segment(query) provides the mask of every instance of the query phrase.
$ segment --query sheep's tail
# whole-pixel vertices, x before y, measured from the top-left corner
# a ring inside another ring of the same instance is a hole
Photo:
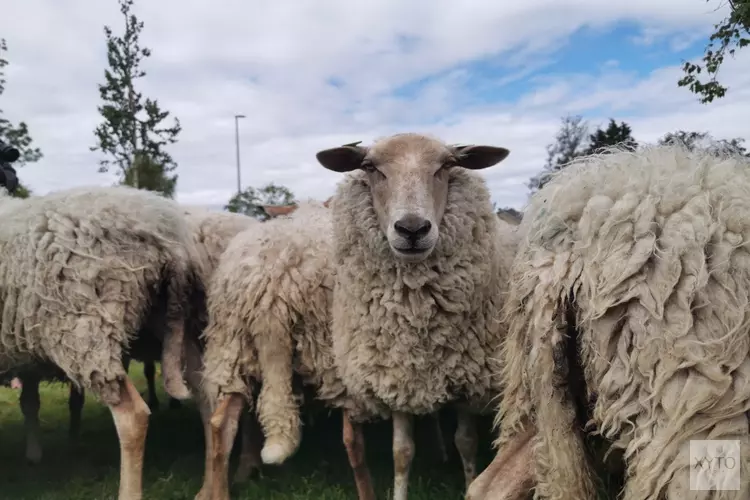
[[[585,401],[577,401],[574,394],[585,394],[582,364],[579,359],[577,331],[567,307],[545,309],[557,311],[557,317],[548,321],[533,349],[539,349],[532,359],[529,372],[539,375],[532,380],[538,431],[535,437],[534,451],[538,480],[534,497],[552,500],[567,500],[571,498],[582,500],[595,500],[597,496],[595,476],[586,448],[583,433],[586,413],[581,411]]]
[[[258,403],[258,415],[265,437],[265,443],[260,455],[265,464],[280,464],[296,452],[301,440],[301,423],[299,406],[293,392],[293,346],[292,331],[294,313],[281,297],[263,287],[266,291],[260,305],[260,310],[251,326],[251,330],[257,350],[262,382]],[[270,286],[270,282],[262,285]]]
[[[187,399],[192,395],[183,376],[183,368],[185,356],[184,344],[186,327],[193,324],[193,315],[199,314],[198,304],[191,304],[191,298],[199,294],[203,286],[200,270],[192,264],[181,264],[181,260],[175,260],[168,270],[167,275],[167,288],[166,331],[164,337],[162,349],[162,372],[165,389],[169,396],[178,399]]]

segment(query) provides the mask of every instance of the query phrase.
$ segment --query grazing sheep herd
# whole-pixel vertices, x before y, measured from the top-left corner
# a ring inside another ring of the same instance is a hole
[[[624,457],[623,500],[748,500],[750,494],[750,169],[745,159],[686,150],[678,145],[610,150],[574,161],[533,195],[521,221],[495,214],[486,182],[476,171],[494,167],[510,154],[504,147],[448,144],[420,134],[396,134],[366,147],[357,142],[317,152],[320,167],[345,175],[330,200],[267,208],[269,221],[182,205],[152,193],[124,187],[87,187],[19,200],[0,190],[0,381],[21,380],[28,461],[41,461],[38,414],[40,380],[70,382],[70,435],[78,434],[85,390],[110,408],[120,443],[119,500],[141,500],[145,440],[150,412],[156,408],[154,361],[161,363],[165,391],[175,402],[194,397],[204,426],[206,470],[196,500],[229,500],[229,457],[238,429],[242,427],[240,462],[234,478],[246,478],[263,464],[282,464],[296,452],[302,439],[302,416],[318,409],[341,411],[343,440],[360,500],[377,498],[365,458],[364,426],[373,420],[390,419],[393,427],[393,499],[406,500],[414,444],[413,417],[451,409],[458,415],[454,441],[463,463],[467,500],[596,500],[599,486],[598,470],[610,463],[590,446],[592,433]],[[699,489],[692,486],[690,441],[717,438],[739,443],[737,488]],[[495,415],[497,456],[483,471],[477,471],[477,414]],[[148,406],[127,375],[130,359],[144,361],[148,382]]]

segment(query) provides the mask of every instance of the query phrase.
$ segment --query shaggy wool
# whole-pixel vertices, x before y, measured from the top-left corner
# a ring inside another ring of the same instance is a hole
[[[498,445],[508,444],[523,427],[535,424],[536,499],[596,499],[593,466],[584,446],[580,419],[576,415],[576,396],[588,402],[588,425],[624,452],[628,472],[622,500],[744,500],[750,497],[750,454],[748,426],[750,403],[750,163],[746,158],[718,157],[673,146],[643,148],[635,152],[617,150],[581,159],[564,170],[532,198],[522,221],[528,236],[522,240],[512,271],[512,285],[506,311],[510,325],[503,370],[506,392],[496,419],[503,425]],[[729,439],[741,442],[742,488],[738,491],[691,491],[689,445],[693,439]],[[583,367],[583,387],[570,381],[576,364]]]
[[[330,329],[330,313],[333,282],[330,210],[317,202],[304,202],[289,216],[278,217],[237,235],[221,258],[208,291],[209,324],[206,330],[205,375],[207,391],[215,401],[221,394],[239,393],[252,403],[251,391],[254,383],[263,380],[256,410],[266,438],[262,459],[267,462],[280,463],[296,450],[301,439],[298,395],[294,394],[292,386],[293,373],[300,375],[304,384],[315,388],[316,397],[330,407],[359,410],[347,397],[342,383],[335,370]]]
[[[334,298],[332,325],[336,363],[347,388],[358,399],[379,407],[381,412],[399,411],[414,414],[427,414],[452,401],[467,401],[481,411],[500,390],[496,374],[499,369],[497,354],[505,330],[498,316],[507,287],[509,268],[514,251],[502,244],[501,227],[509,227],[493,212],[488,189],[481,175],[457,168],[450,171],[447,206],[439,228],[439,241],[431,255],[421,263],[403,263],[392,254],[375,212],[366,174],[360,171],[349,174],[339,184],[332,204],[335,260],[337,277]]]
[[[4,359],[26,358],[30,355],[57,365],[77,387],[90,390],[108,405],[119,403],[119,381],[126,376],[121,357],[141,327],[158,315],[166,326],[164,364],[171,369],[172,385],[165,379],[168,391],[179,398],[188,395],[180,370],[183,328],[190,312],[188,297],[201,272],[195,265],[199,258],[183,216],[175,203],[152,193],[124,187],[84,187],[21,200],[0,193],[0,319],[0,351]]]

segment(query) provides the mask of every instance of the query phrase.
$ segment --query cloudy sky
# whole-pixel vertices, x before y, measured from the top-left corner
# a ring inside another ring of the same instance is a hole
[[[239,122],[243,185],[260,186],[272,181],[289,186],[298,198],[327,198],[341,175],[326,171],[314,160],[317,150],[359,140],[367,142],[390,133],[408,131],[433,133],[449,142],[494,144],[511,149],[508,160],[484,172],[498,206],[523,207],[527,196],[526,180],[544,165],[546,144],[552,141],[562,114],[583,114],[594,127],[611,117],[631,123],[638,141],[654,141],[665,133],[679,128],[711,132],[716,138],[750,137],[750,48],[725,64],[720,79],[731,87],[726,98],[702,106],[688,90],[676,86],[682,60],[700,57],[713,24],[726,15],[720,0],[528,0],[524,2],[423,0],[327,0],[287,2],[224,0],[214,3],[195,0],[138,1],[134,12],[146,23],[141,42],[154,52],[143,67],[149,74],[138,84],[145,95],[156,99],[181,120],[183,132],[171,151],[179,164],[178,198],[181,202],[222,206],[236,190],[234,113],[248,116]],[[97,173],[99,155],[88,150],[94,143],[93,130],[99,122],[97,84],[102,82],[106,58],[103,25],[121,32],[122,20],[116,0],[15,0],[11,16],[0,17],[0,34],[8,43],[7,90],[0,100],[0,108],[11,121],[26,121],[45,159],[22,168],[21,179],[37,194],[84,184],[112,184],[115,175]]]

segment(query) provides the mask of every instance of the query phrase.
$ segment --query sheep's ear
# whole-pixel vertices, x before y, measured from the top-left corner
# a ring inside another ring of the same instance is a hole
[[[507,148],[482,145],[459,145],[453,147],[455,153],[458,159],[459,165],[464,168],[474,170],[479,170],[487,168],[497,164],[504,160],[511,153]]]
[[[323,150],[316,154],[316,158],[321,165],[325,168],[332,171],[342,173],[352,171],[361,167],[362,162],[367,153],[367,148],[358,146],[359,142],[339,147]]]

